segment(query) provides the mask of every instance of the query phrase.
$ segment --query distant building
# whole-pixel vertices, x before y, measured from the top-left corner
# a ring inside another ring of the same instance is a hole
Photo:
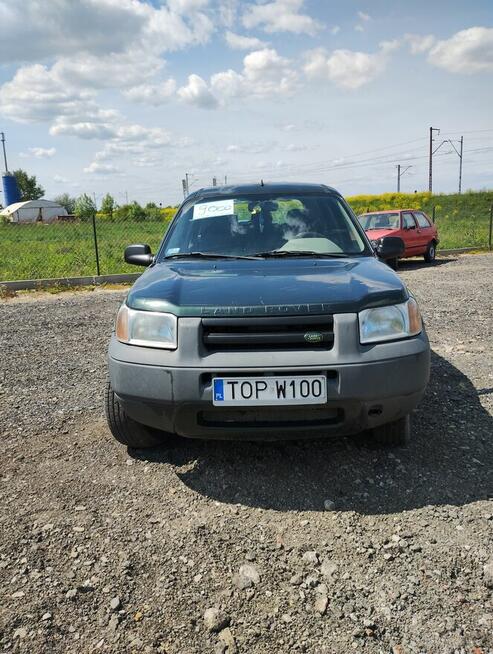
[[[4,209],[0,211],[0,216],[5,216],[8,221],[15,223],[34,223],[38,222],[45,223],[49,223],[53,222],[60,216],[66,216],[67,212],[65,208],[56,202],[42,199],[37,200],[31,200],[15,203],[8,206]]]

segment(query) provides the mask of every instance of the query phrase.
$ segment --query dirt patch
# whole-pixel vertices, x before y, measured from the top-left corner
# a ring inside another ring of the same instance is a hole
[[[479,254],[428,267],[418,262],[403,263],[400,273],[421,304],[433,350],[431,386],[414,416],[414,438],[408,449],[373,449],[362,438],[290,443],[245,443],[177,441],[159,450],[128,452],[111,439],[102,416],[102,392],[105,375],[105,351],[116,311],[125,293],[98,291],[0,303],[0,428],[3,450],[0,465],[0,651],[39,653],[85,652],[203,654],[310,652],[316,654],[357,652],[407,654],[491,651],[493,623],[493,366],[492,314],[493,257]]]

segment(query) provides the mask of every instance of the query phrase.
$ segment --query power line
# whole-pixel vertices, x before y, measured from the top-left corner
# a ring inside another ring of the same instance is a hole
[[[472,130],[466,131],[462,130],[458,131],[445,131],[445,135],[450,134],[450,135],[461,134],[472,134],[476,133],[493,132],[493,128],[486,128],[488,129]]]
[[[327,164],[315,167],[310,170],[303,169],[303,172],[316,173],[320,173],[328,171],[334,171],[362,167],[381,167],[382,169],[389,164],[395,163],[395,159],[392,154],[392,158],[387,158],[383,160],[374,161],[374,159],[365,160],[344,164]],[[302,170],[301,166],[294,166],[290,165],[281,168],[281,170],[273,171],[273,175],[277,177],[280,174],[299,174]],[[246,178],[251,180],[262,174],[265,175],[265,168],[262,171],[245,173],[239,173],[233,177],[236,179],[242,179]],[[401,161],[405,163],[412,161],[416,161],[428,158],[428,155],[413,155],[415,156],[401,157]],[[493,146],[484,147],[468,150],[468,153],[488,153],[493,150]],[[450,151],[437,154],[433,156],[441,158],[446,157],[454,151]]]

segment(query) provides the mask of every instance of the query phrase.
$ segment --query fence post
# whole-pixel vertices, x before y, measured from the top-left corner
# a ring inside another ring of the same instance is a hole
[[[432,221],[434,225],[435,222],[435,215],[436,209],[435,204],[432,209]]]
[[[99,259],[98,244],[97,240],[96,221],[96,216],[93,212],[92,217],[93,234],[94,242],[94,248],[95,252],[96,264],[97,276],[100,276],[100,266]]]
[[[490,252],[492,249],[492,242],[493,222],[493,202],[490,208],[489,233],[489,236],[488,245]]]

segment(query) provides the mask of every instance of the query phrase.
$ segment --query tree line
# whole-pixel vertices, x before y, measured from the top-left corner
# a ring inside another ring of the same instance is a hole
[[[134,222],[145,221],[167,222],[171,219],[176,211],[176,207],[160,207],[155,202],[150,202],[143,206],[136,202],[126,203],[122,205],[118,205],[112,195],[108,193],[104,196],[98,209],[94,200],[90,195],[84,193],[76,197],[71,196],[66,192],[55,197],[54,201],[64,207],[68,214],[74,215],[81,220],[88,220],[97,215],[99,219],[117,222],[126,220]],[[20,201],[35,200],[42,198],[45,193],[44,188],[38,183],[35,175],[30,175],[22,169],[18,169],[12,172],[16,179],[20,195]]]
[[[90,195],[84,193],[77,197],[72,197],[68,194],[64,193],[53,199],[66,209],[67,213],[75,215],[78,219],[83,220],[92,219],[92,217],[97,215],[98,219],[114,222],[127,221],[135,222],[146,221],[168,221],[174,214],[177,208],[171,207],[159,207],[155,202],[150,202],[143,206],[135,201],[121,205],[118,205],[112,195],[108,193],[102,199],[100,208],[98,209],[94,200]]]

